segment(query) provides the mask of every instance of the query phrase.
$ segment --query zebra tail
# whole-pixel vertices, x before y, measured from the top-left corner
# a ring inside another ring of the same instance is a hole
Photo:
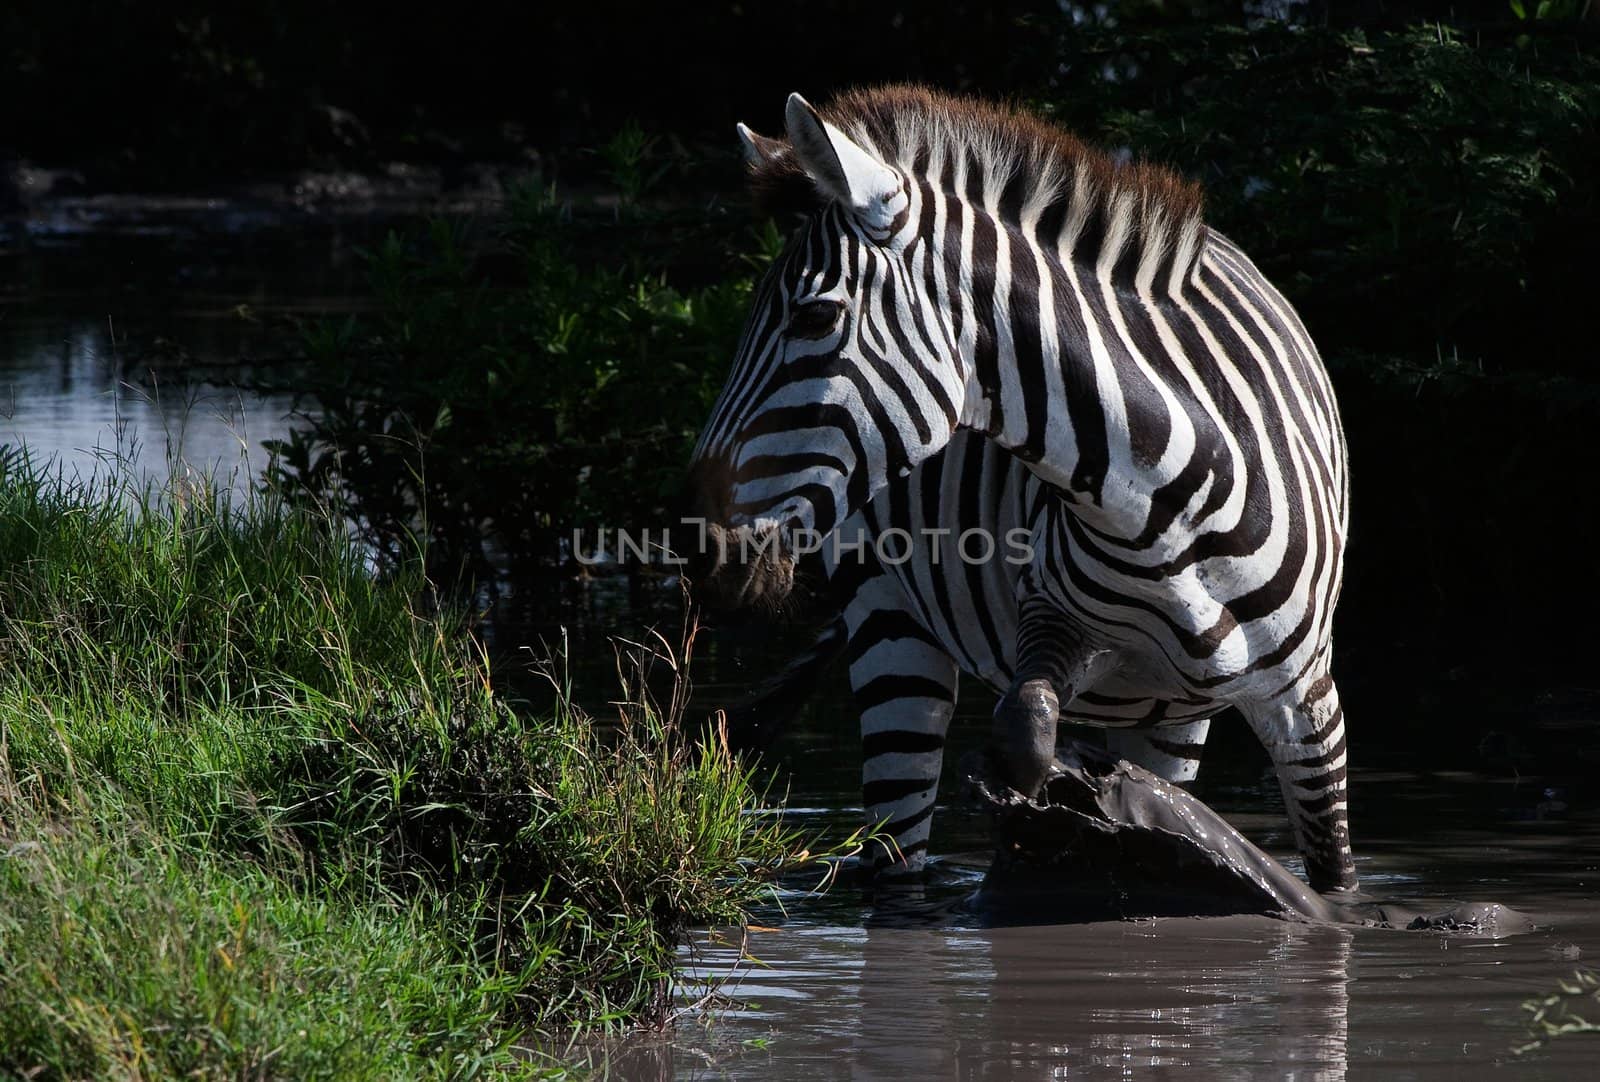
[[[779,671],[755,687],[740,701],[725,711],[729,745],[736,751],[762,751],[768,748],[789,726],[816,689],[817,682],[833,661],[842,653],[847,641],[845,626],[841,616],[824,627],[806,650],[791,660]]]

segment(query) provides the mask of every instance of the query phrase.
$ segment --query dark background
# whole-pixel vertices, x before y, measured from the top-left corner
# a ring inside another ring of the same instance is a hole
[[[454,161],[536,148],[547,153],[589,147],[628,120],[684,138],[726,137],[734,115],[775,128],[785,94],[797,88],[816,99],[849,84],[907,79],[997,96],[1028,97],[1081,56],[1061,35],[1105,46],[1095,27],[1117,27],[1125,40],[1151,28],[1243,26],[1278,22],[1312,28],[1384,30],[1433,22],[1482,34],[1595,35],[1577,19],[1518,20],[1506,0],[1387,2],[1380,0],[1079,4],[1034,0],[928,3],[773,2],[684,4],[467,2],[428,6],[277,0],[246,4],[15,1],[0,12],[0,97],[9,114],[0,142],[14,154],[86,168],[93,182],[133,181],[182,187],[252,169],[393,159]],[[1584,0],[1555,5],[1576,15]]]

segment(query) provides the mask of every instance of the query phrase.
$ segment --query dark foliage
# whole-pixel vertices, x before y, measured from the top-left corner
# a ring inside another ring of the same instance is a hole
[[[750,232],[742,217],[639,210],[630,194],[641,168],[613,144],[620,203],[604,210],[558,203],[549,192],[531,192],[516,203],[503,226],[473,243],[443,223],[410,244],[395,236],[368,257],[380,311],[375,321],[317,326],[305,338],[314,370],[315,422],[278,447],[272,477],[285,490],[336,506],[360,523],[379,550],[396,559],[408,555],[418,530],[429,539],[434,573],[453,582],[462,574],[481,580],[497,565],[545,566],[560,558],[562,541],[577,527],[659,528],[675,504],[684,460],[720,382],[747,308],[755,257],[734,252],[735,236]],[[721,251],[722,280],[697,288],[678,288],[650,265],[670,260],[684,243],[685,221],[701,256]],[[770,251],[777,239],[769,229],[762,242]]]
[[[368,3],[271,0],[245,5],[210,5],[188,0],[69,2],[19,0],[0,8],[0,101],[15,104],[0,137],[0,152],[86,169],[93,181],[181,187],[236,177],[240,171],[405,160],[448,164],[583,147],[630,119],[695,141],[727,138],[734,108],[759,129],[777,114],[785,93],[799,88],[818,99],[849,85],[911,80],[1005,96],[1033,87],[1058,59],[1040,47],[1040,29],[1111,19],[1122,23],[1185,22],[1239,26],[1270,16],[1337,26],[1390,26],[1435,18],[1472,25],[1516,22],[1509,0],[1127,0],[1101,5],[1033,0],[856,3],[834,0],[686,4],[470,2],[405,8]],[[1583,6],[1573,0],[1528,0],[1524,22],[1570,14]]]
[[[530,148],[582,147],[634,117],[653,130],[727,138],[732,102],[767,102],[774,111],[799,81],[819,93],[854,82],[908,77],[1004,91],[1021,15],[1054,10],[1045,0],[862,5],[835,0],[806,3],[620,4],[531,4],[494,0],[425,7],[277,0],[248,5],[116,1],[91,5],[23,0],[0,11],[0,100],[27,103],[1,141],[23,156],[88,166],[100,178],[180,186],[252,169],[404,159],[443,162],[520,156]]]

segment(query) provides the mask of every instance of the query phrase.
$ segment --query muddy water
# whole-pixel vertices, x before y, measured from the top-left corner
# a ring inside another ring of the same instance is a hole
[[[865,898],[812,903],[797,895],[740,949],[706,937],[692,951],[694,977],[716,983],[729,1001],[708,1023],[684,1026],[674,1043],[641,1040],[611,1050],[600,1062],[614,1077],[895,1079],[909,1077],[978,1078],[1156,1077],[1198,1070],[1198,1078],[1595,1078],[1596,1037],[1562,1037],[1542,1051],[1518,1056],[1511,1049],[1526,1041],[1520,1004],[1600,954],[1600,818],[1592,811],[1544,820],[1523,818],[1516,786],[1478,776],[1441,780],[1414,773],[1367,770],[1354,774],[1355,807],[1372,809],[1360,817],[1361,871],[1369,892],[1441,910],[1456,900],[1497,899],[1536,919],[1538,931],[1495,941],[1459,936],[1299,924],[1243,917],[990,928],[963,900],[979,878],[982,856],[947,858],[929,897],[874,906]],[[1412,787],[1442,791],[1424,822],[1400,819],[1379,792]],[[1266,816],[1240,808],[1234,817],[1270,839]]]
[[[821,898],[790,890],[741,944],[704,932],[684,955],[688,976],[679,992],[686,1005],[709,996],[710,1011],[686,1014],[670,1039],[648,1035],[586,1051],[587,1060],[606,1077],[710,1079],[1044,1079],[1088,1077],[1569,1079],[1594,1077],[1600,1038],[1569,1035],[1522,1056],[1512,1050],[1528,1041],[1521,1005],[1600,957],[1600,811],[1589,776],[1596,719],[1575,720],[1571,706],[1559,721],[1525,711],[1516,769],[1475,747],[1433,753],[1413,739],[1385,741],[1382,713],[1353,731],[1353,819],[1363,886],[1372,897],[1435,912],[1462,901],[1498,901],[1533,918],[1536,930],[1502,939],[1304,924],[1250,917],[994,926],[972,900],[986,864],[984,823],[960,807],[943,808],[935,829],[939,864],[925,889],[874,898],[845,881]],[[792,803],[808,825],[842,827],[857,814],[848,704],[837,700],[809,713],[781,750]],[[1240,722],[1224,717],[1215,726],[1198,792],[1251,838],[1295,868],[1271,774]],[[957,749],[983,739],[987,702],[964,702],[952,735]],[[1510,724],[1505,718],[1456,718],[1465,732]]]
[[[1506,902],[1535,918],[1539,931],[1498,941],[1238,918],[994,927],[968,903],[985,867],[985,823],[960,807],[941,808],[935,831],[936,871],[922,892],[874,898],[845,881],[820,898],[792,885],[740,948],[705,932],[685,954],[684,1004],[709,996],[710,1008],[685,1012],[672,1037],[645,1036],[581,1053],[607,1077],[708,1079],[1200,1077],[1595,1078],[1600,1038],[1569,1036],[1530,1056],[1511,1054],[1525,1039],[1520,1004],[1600,955],[1600,804],[1591,778],[1599,767],[1600,693],[1570,693],[1552,710],[1548,689],[1478,686],[1481,710],[1392,717],[1394,696],[1357,664],[1344,669],[1351,719],[1353,825],[1363,881],[1372,895],[1434,911],[1460,900]],[[289,399],[237,391],[238,360],[273,364],[286,318],[311,310],[353,310],[363,303],[353,248],[386,229],[386,222],[240,217],[236,208],[69,206],[0,236],[0,439],[86,470],[133,442],[144,446],[141,468],[155,473],[174,460],[248,481],[261,462],[260,442],[286,431]],[[853,714],[837,673],[768,758],[797,825],[836,837],[860,818]],[[1281,806],[1264,757],[1239,724],[1222,718],[1214,728],[1198,793],[1275,856],[1287,856]],[[644,621],[675,627],[667,597],[651,615],[627,608],[626,592],[601,581],[575,605],[500,634],[529,643],[567,624],[577,683],[599,707],[615,680],[606,634],[637,638]],[[709,633],[699,650],[700,700],[720,701],[769,670],[794,636]],[[965,700],[952,733],[951,762],[984,738],[990,704],[980,695]]]

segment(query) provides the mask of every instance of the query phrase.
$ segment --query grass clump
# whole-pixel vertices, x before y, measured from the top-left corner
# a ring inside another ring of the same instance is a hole
[[[764,794],[715,736],[695,742],[681,731],[681,695],[659,709],[642,688],[652,669],[685,664],[663,648],[634,660],[620,726],[603,726],[576,709],[563,685],[554,708],[536,713],[500,699],[459,615],[426,603],[427,583],[409,566],[376,578],[363,551],[329,520],[258,497],[234,506],[205,487],[135,491],[124,475],[94,482],[64,480],[11,455],[0,464],[0,1073],[46,1078],[395,1078],[530,1074],[550,1069],[516,1047],[576,1028],[666,1017],[675,945],[688,922],[738,920],[775,874],[804,854],[775,817],[745,814]]]
[[[1525,1026],[1527,1042],[1512,1049],[1519,1055],[1537,1051],[1556,1038],[1578,1034],[1600,1034],[1600,972],[1590,969],[1577,969],[1570,980],[1558,980],[1555,992],[1525,1001],[1521,1006],[1526,1015]]]

